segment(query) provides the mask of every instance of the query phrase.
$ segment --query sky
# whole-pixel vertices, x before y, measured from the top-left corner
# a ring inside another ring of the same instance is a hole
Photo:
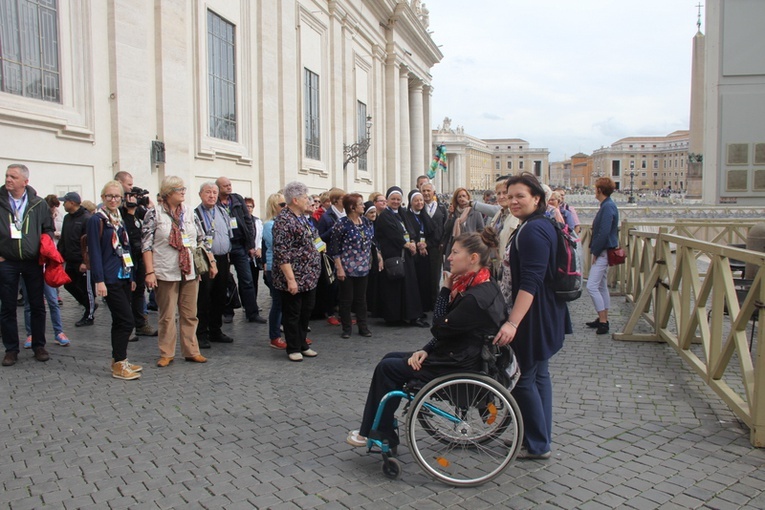
[[[692,40],[697,30],[698,0],[436,0],[425,0],[430,13],[431,36],[445,57],[432,69],[433,87],[431,122],[435,130],[447,115],[452,119],[452,128],[463,125],[465,133],[482,138],[521,138],[528,141],[531,147],[544,147],[550,151],[550,161],[560,161],[578,152],[589,154],[626,136],[665,135],[679,129],[688,129],[689,117]]]

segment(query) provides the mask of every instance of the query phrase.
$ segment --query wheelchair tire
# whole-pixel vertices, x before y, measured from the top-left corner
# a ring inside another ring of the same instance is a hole
[[[388,458],[383,461],[382,470],[385,476],[390,479],[397,480],[401,479],[402,473],[402,468],[400,463],[397,459],[393,458]]]
[[[458,373],[444,376],[431,381],[418,392],[411,404],[409,418],[407,422],[407,435],[411,452],[416,461],[429,476],[453,486],[466,487],[481,485],[501,474],[517,455],[523,439],[523,425],[520,411],[510,392],[496,381],[486,376],[468,373]]]

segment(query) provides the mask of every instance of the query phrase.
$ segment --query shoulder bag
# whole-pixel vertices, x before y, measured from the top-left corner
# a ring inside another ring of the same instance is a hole
[[[405,253],[403,249],[400,257],[391,257],[384,260],[384,269],[388,278],[394,280],[401,279],[405,277],[405,272],[404,261]]]

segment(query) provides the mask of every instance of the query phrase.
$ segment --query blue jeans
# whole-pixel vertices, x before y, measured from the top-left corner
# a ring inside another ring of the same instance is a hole
[[[54,333],[56,336],[63,332],[57,289],[44,284],[44,297],[47,302]],[[26,333],[28,337],[32,334],[31,329],[31,309],[27,298],[27,293],[23,278],[22,280],[22,289],[25,299],[24,313]]]
[[[269,270],[264,271],[264,280],[269,289],[272,300],[272,304],[269,313],[268,321],[269,335],[270,340],[281,338],[281,333],[280,329],[282,313],[281,292],[273,287],[272,282],[272,272]]]
[[[252,319],[258,315],[259,311],[255,296],[255,292],[252,273],[250,267],[250,259],[246,249],[241,243],[233,241],[231,245],[229,256],[231,263],[235,268],[241,302],[246,314],[247,319]]]
[[[44,282],[42,266],[36,260],[7,260],[0,262],[0,329],[4,346],[7,352],[19,352],[19,344],[17,314],[17,302],[20,276],[24,278],[27,291],[26,298],[30,304],[31,320],[32,348],[45,347],[45,321],[46,314],[43,293]]]
[[[523,444],[531,454],[542,454],[551,450],[552,423],[552,386],[549,371],[549,360],[539,361],[528,367],[522,367],[520,377],[512,393],[520,408],[524,424],[524,435]]]

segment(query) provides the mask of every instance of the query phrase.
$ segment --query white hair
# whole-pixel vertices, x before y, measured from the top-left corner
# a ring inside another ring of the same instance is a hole
[[[308,194],[308,189],[306,185],[298,181],[294,181],[289,183],[284,187],[283,194],[287,203],[292,203],[293,198],[297,198]]]

